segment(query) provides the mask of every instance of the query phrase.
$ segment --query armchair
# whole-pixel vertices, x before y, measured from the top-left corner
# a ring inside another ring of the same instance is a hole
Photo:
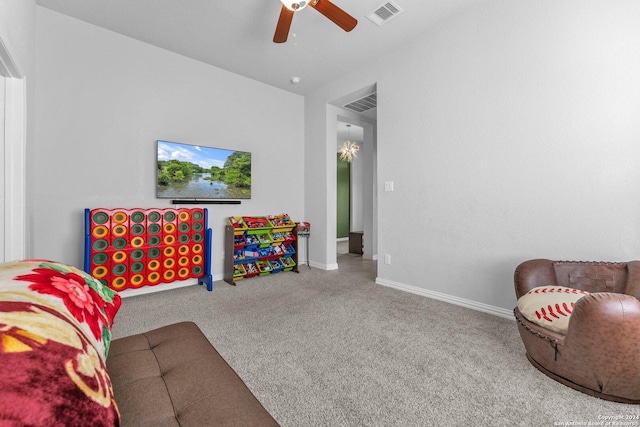
[[[640,404],[640,291],[640,261],[621,263],[556,261],[544,259],[524,261],[515,269],[514,282],[518,304],[514,311],[518,329],[526,350],[526,356],[532,365],[548,376],[563,384],[587,394],[611,401]],[[562,303],[553,302],[561,294],[572,294],[575,301]],[[565,324],[554,328],[550,325],[565,320]]]

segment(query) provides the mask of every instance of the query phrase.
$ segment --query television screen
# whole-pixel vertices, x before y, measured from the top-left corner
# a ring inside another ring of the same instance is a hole
[[[157,145],[157,172],[156,189],[158,198],[195,199],[251,199],[251,153],[239,151],[158,140]]]

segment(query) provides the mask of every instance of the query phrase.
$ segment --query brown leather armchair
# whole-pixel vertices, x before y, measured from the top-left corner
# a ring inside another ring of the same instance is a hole
[[[618,402],[640,404],[640,300],[640,261],[620,263],[555,261],[544,259],[524,261],[516,268],[514,276],[515,292],[518,299],[534,288],[547,285],[566,287],[590,292],[576,301],[569,319],[566,335],[545,328],[525,318],[517,306],[514,310],[519,332],[524,344],[528,360],[543,373],[563,384],[590,395]]]

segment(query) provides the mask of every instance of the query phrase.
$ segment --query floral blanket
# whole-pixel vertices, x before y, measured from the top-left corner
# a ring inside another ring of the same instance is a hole
[[[38,259],[0,264],[0,426],[119,426],[119,416],[106,366],[106,359],[111,338],[111,326],[122,301],[117,293],[82,271],[70,266]]]

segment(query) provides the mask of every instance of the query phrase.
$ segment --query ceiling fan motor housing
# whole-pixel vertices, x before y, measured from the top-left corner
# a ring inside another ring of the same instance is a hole
[[[292,0],[280,0],[282,4],[281,10],[275,32],[273,41],[276,43],[282,43],[286,42],[293,17],[295,12],[309,5],[341,28],[347,32],[351,31],[357,24],[357,20],[339,7],[334,4],[329,0],[312,0],[296,2]]]
[[[306,1],[296,2],[292,2],[289,0],[281,0],[284,6],[291,10],[295,11],[303,9],[307,4],[307,2]]]

